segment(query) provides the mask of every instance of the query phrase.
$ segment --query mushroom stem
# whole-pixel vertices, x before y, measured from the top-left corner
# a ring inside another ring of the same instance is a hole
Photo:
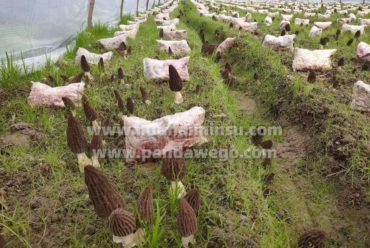
[[[189,244],[195,244],[195,240],[196,241],[194,237],[194,235],[191,235],[187,237],[182,237],[181,239],[183,247],[188,248],[189,246]]]
[[[89,72],[85,72],[84,75],[90,80],[88,81],[93,81],[94,79],[91,73]]]
[[[180,104],[183,103],[183,97],[181,93],[182,92],[175,92],[175,102],[176,104]]]
[[[151,101],[149,100],[145,100],[145,104],[148,105],[152,104],[151,103]]]
[[[97,120],[94,120],[93,122],[92,120],[93,130],[100,130],[101,129],[100,125]]]
[[[78,161],[80,172],[82,173],[84,172],[84,168],[89,165],[93,165],[92,164],[91,158],[90,160],[85,153],[80,153],[78,154],[77,155]]]
[[[171,194],[176,195],[178,199],[179,199],[186,195],[186,191],[185,187],[181,181],[171,181],[171,183],[170,190]]]
[[[98,156],[94,154],[91,158],[92,164],[93,167],[100,168],[100,164],[98,158]]]
[[[123,237],[120,237],[113,235],[113,242],[117,243],[121,243],[124,248],[131,248],[137,246],[139,246],[144,243],[144,234],[145,234],[143,229],[139,228],[136,232]]]

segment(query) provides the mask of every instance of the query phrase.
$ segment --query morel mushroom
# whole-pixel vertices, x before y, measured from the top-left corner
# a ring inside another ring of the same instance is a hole
[[[146,105],[150,105],[151,103],[151,101],[149,99],[149,94],[145,88],[144,87],[140,87],[141,94],[143,101]]]
[[[267,140],[262,142],[260,143],[262,144],[260,144],[263,149],[271,149],[273,145],[273,142],[271,140]]]
[[[126,105],[126,107],[129,113],[132,114],[134,113],[135,108],[135,104],[132,98],[128,97],[130,98],[127,98]]]
[[[185,248],[189,247],[189,244],[195,244],[195,240],[194,236],[197,230],[197,218],[195,213],[193,209],[185,199],[181,199],[180,202],[178,220],[177,219],[178,224],[178,228],[182,238],[181,239],[182,243]]]
[[[150,225],[153,223],[154,217],[154,208],[153,195],[153,191],[152,189],[148,187],[143,191],[138,200],[138,202],[139,212],[141,217],[146,224]]]
[[[354,40],[352,39],[350,39],[349,41],[348,39],[347,46],[351,46]]]
[[[98,169],[92,166],[86,166],[84,172],[85,170],[85,183],[88,189],[90,199],[94,206],[96,212],[98,216],[102,218],[106,218],[110,216],[113,211],[118,208],[125,208],[125,202],[121,197],[117,189],[114,185],[110,183],[108,178]]]
[[[176,104],[180,104],[183,103],[183,97],[181,93],[182,87],[182,80],[178,73],[176,69],[173,65],[169,65],[169,84],[171,91],[175,92],[175,102]]]
[[[184,198],[186,198],[185,199],[193,209],[196,215],[198,215],[198,212],[200,208],[200,202],[201,204],[200,198],[200,194],[198,190],[196,189],[191,189],[186,195]]]
[[[74,117],[71,114],[68,118],[67,135],[67,143],[69,147],[73,153],[77,154],[78,162],[80,171],[84,173],[84,168],[89,165],[92,165],[92,161],[87,157],[86,152],[88,145],[83,128],[79,121]]]
[[[67,97],[62,97],[62,100],[66,109],[71,115],[75,117],[76,115],[75,109],[75,105],[71,99]]]
[[[308,76],[307,81],[310,83],[314,83],[316,80],[316,73],[314,71],[310,71],[309,75]]]
[[[299,239],[298,246],[301,248],[324,248],[325,246],[326,238],[327,240],[326,236],[325,232],[324,232],[320,230],[312,230],[303,234]]]
[[[0,248],[4,248],[6,244],[7,243],[5,238],[0,234]]]
[[[127,53],[127,47],[125,43],[123,42],[121,42],[121,43],[117,49],[117,51],[121,56],[125,57],[125,56]]]
[[[144,232],[141,228],[137,230],[135,217],[130,213],[121,208],[116,208],[111,214],[109,218],[109,225],[111,230],[113,234],[113,242],[121,244],[125,248],[130,248],[141,245],[144,241]]]
[[[100,164],[98,159],[99,151],[101,151],[103,148],[103,141],[101,133],[96,133],[98,134],[94,134],[91,141],[90,146],[92,154],[91,158],[92,162],[92,165],[95,167],[100,167]]]
[[[103,58],[100,58],[99,60],[98,67],[101,72],[104,72],[105,68],[104,62]]]
[[[84,94],[82,97],[82,103],[84,112],[87,119],[92,122],[93,128],[97,130],[100,129],[100,126],[97,120],[98,119],[98,115],[94,109],[91,106],[86,96]]]
[[[84,72],[84,74],[90,82],[91,81],[93,80],[93,77],[90,72],[90,67],[84,54],[83,56],[82,54],[80,62],[81,68]]]
[[[124,103],[119,93],[117,92],[119,91],[114,90],[114,94],[119,108],[119,117],[121,118],[124,114]]]
[[[344,58],[343,57],[339,59],[338,64],[339,67],[344,66]]]
[[[184,158],[175,158],[172,153],[167,153],[165,158],[163,160],[161,171],[163,176],[168,180],[171,182],[170,192],[177,195],[178,199],[182,197],[186,194],[186,190],[184,185],[183,185],[181,181],[185,175],[186,173],[186,167]]]

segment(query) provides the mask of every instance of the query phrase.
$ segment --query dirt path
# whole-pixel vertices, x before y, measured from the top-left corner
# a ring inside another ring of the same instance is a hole
[[[361,187],[351,186],[353,187],[344,188],[335,181],[322,175],[313,167],[317,164],[308,161],[311,147],[315,145],[310,134],[305,132],[300,127],[293,125],[284,117],[280,117],[277,123],[283,127],[284,137],[282,141],[275,144],[277,155],[270,172],[274,175],[272,185],[272,192],[271,199],[277,203],[281,214],[280,218],[291,224],[291,228],[292,236],[298,237],[303,233],[312,229],[321,229],[325,231],[329,239],[328,243],[333,247],[369,247],[370,219],[369,203],[365,199],[365,193]],[[240,111],[245,114],[249,115],[258,116],[258,105],[248,93],[234,92]]]

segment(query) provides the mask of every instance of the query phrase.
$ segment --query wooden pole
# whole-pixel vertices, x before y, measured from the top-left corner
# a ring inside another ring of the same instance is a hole
[[[148,10],[149,6],[149,0],[147,0],[146,3],[146,10]]]
[[[136,12],[136,16],[140,15],[139,14],[139,1],[141,0],[137,0]]]
[[[88,26],[90,29],[93,25],[92,18],[93,20],[93,14],[95,2],[95,0],[89,0],[89,4],[88,19]]]
[[[120,19],[121,19],[123,15],[124,1],[125,0],[121,0],[120,11]]]

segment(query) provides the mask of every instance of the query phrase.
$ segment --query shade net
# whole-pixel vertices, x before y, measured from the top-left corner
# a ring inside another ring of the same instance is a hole
[[[66,51],[66,47],[70,44],[79,32],[86,27],[88,11],[89,0],[0,0],[0,60],[4,62],[7,53],[16,60],[16,64],[25,63],[27,67],[37,68],[43,65],[47,59],[55,60]],[[94,23],[99,23],[113,25],[118,23],[119,19],[121,0],[96,0],[95,5],[93,19]],[[124,14],[136,14],[136,0],[124,0]],[[146,8],[146,0],[139,0],[139,10],[143,12]],[[152,7],[154,0],[149,0],[149,8]]]

